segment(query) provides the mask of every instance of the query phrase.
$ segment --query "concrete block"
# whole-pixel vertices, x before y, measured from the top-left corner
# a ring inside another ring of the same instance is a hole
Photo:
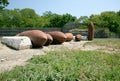
[[[28,37],[24,36],[6,36],[2,37],[1,43],[2,41],[2,43],[7,45],[8,46],[13,48],[17,50],[24,49],[28,49],[32,47],[32,45],[31,41]]]
[[[82,36],[82,40],[87,40],[87,36]]]

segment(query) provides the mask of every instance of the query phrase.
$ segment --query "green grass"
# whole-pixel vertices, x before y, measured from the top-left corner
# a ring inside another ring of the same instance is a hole
[[[3,37],[0,37],[0,41],[1,39]]]
[[[102,39],[95,39],[91,42],[86,43],[86,45],[90,44],[88,45],[93,45],[104,46],[116,49],[120,49],[120,39],[118,38],[106,38]]]
[[[27,65],[23,66],[16,67],[12,70],[8,72],[5,72],[0,74],[0,81],[120,81],[120,55],[119,53],[111,54],[103,52],[91,51],[70,50],[69,50],[63,50],[59,51],[46,52],[47,54],[48,55],[40,56],[35,56],[29,60],[27,61],[29,62]],[[98,39],[96,39],[92,42],[96,42],[94,43],[97,44],[102,45],[102,43],[100,44]],[[103,39],[100,40],[103,41],[105,41],[107,42],[103,42],[104,43],[106,44],[108,42]],[[119,47],[119,45],[115,45],[115,47]],[[118,41],[118,39],[115,40]],[[109,40],[111,39],[106,39]],[[91,44],[93,43],[88,43]]]

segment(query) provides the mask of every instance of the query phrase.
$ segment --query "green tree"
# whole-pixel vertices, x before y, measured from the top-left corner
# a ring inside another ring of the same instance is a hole
[[[96,29],[99,28],[97,29],[101,28],[105,28],[104,21],[102,19],[101,15],[94,15],[92,14],[89,19],[88,22],[89,23],[91,21],[93,21],[96,27]]]
[[[116,20],[118,23],[119,24],[118,31],[119,37],[120,35],[120,19],[119,21],[120,17],[120,10],[116,13],[117,15],[117,20]]]
[[[50,11],[45,11],[47,12],[43,13],[43,17],[47,19],[44,19],[48,21],[46,22],[48,27],[57,27],[62,28],[66,23],[70,22],[74,22],[76,19],[76,17],[72,16],[72,15],[67,13],[67,14],[60,15],[55,13],[53,13]]]
[[[20,12],[20,13],[22,17],[22,26],[25,27],[35,27],[37,23],[38,17],[39,17],[35,12],[34,10],[29,8],[24,8],[26,9],[22,9]]]
[[[79,23],[87,23],[88,21],[88,16],[80,16],[82,17],[78,18],[76,22]]]
[[[0,23],[1,21],[0,26],[1,27],[14,27],[12,28],[17,27],[35,27],[40,25],[38,25],[39,15],[37,15],[33,9],[25,9],[19,10],[21,9],[16,9],[12,10],[4,9],[1,13],[0,18]]]
[[[72,14],[65,13],[67,14],[63,14],[63,18],[62,18],[65,24],[69,22],[74,22],[77,18],[76,17],[71,15]]]
[[[20,9],[13,9],[15,10],[11,10],[10,13],[10,23],[11,25],[9,26],[14,27],[20,27],[22,22],[22,18],[20,13]]]
[[[111,32],[118,33],[118,32],[119,25],[117,15],[115,12],[111,11],[109,12],[103,12],[101,13],[102,21],[104,21],[104,23],[102,23],[106,26],[104,27],[108,27]]]
[[[0,23],[1,23],[0,26],[1,27],[9,27],[10,25],[10,21],[11,19],[10,14],[10,10],[6,9],[5,10],[1,12],[0,19],[1,22]]]
[[[61,28],[62,26],[62,16],[60,15],[54,14],[50,17],[49,22],[50,20],[50,27],[57,27]]]
[[[9,4],[8,0],[0,0],[0,11],[4,8]]]
[[[53,15],[53,14],[55,14],[50,11],[47,11],[43,13],[43,16],[49,17]]]
[[[4,9],[1,13],[0,17],[0,21],[1,21],[0,27],[19,27],[21,22],[21,16],[19,12],[21,10],[17,9],[13,10]]]
[[[91,15],[89,19],[89,20],[94,22],[95,24],[95,26],[96,24],[98,28],[104,28],[104,29],[108,28],[110,31],[115,33],[118,34],[120,33],[120,20],[119,22],[120,16],[120,11],[117,12],[117,13],[113,11],[106,11],[104,12],[103,12],[99,15]]]

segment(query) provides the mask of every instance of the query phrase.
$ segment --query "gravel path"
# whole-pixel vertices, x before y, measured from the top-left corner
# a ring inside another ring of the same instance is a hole
[[[15,50],[8,47],[7,46],[0,43],[0,73],[6,71],[6,70],[10,70],[14,67],[18,65],[24,65],[28,62],[25,62],[33,56],[36,55],[45,55],[45,51],[51,51],[65,49],[78,49],[83,47],[83,44],[87,42],[87,41],[76,42],[72,41],[70,42],[66,42],[60,45],[55,45],[43,46],[43,48],[31,49],[19,50]]]

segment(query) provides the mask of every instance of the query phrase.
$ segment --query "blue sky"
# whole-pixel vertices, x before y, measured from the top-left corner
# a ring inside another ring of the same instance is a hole
[[[46,11],[50,11],[54,13],[60,14],[64,14],[68,13],[72,15],[77,17],[84,16],[90,16],[92,14],[99,14],[104,11],[119,11],[120,9],[120,0],[7,0],[11,3],[7,6],[7,9],[11,9],[18,8],[18,9],[29,8],[34,9],[37,14],[41,15]]]

